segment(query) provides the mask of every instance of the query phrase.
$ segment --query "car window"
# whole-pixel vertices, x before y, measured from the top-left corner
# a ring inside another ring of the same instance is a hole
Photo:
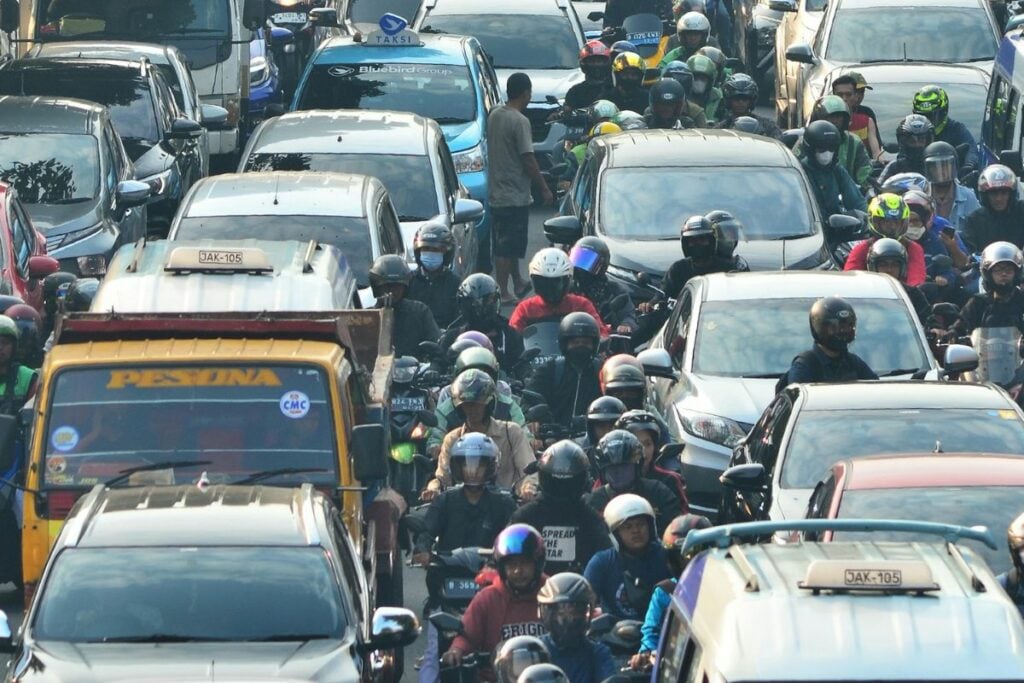
[[[768,473],[773,472],[781,443],[784,437],[788,419],[792,412],[792,402],[787,394],[783,393],[778,396],[764,413],[761,420],[748,437],[749,451],[751,462],[762,464]]]
[[[181,109],[177,103],[166,81],[159,72],[154,72],[154,77],[153,82],[156,89],[157,110],[158,116],[162,121],[164,130],[169,130],[172,121],[176,118],[183,116]]]
[[[378,210],[379,220],[379,234],[382,254],[393,254],[404,255],[404,250],[399,223],[391,202],[384,198],[381,202]]]
[[[673,313],[673,319],[666,328],[665,346],[671,356],[673,364],[676,369],[681,369],[684,363],[687,345],[687,337],[693,302],[691,289],[686,288]]]
[[[442,193],[445,197],[445,201],[450,212],[454,215],[454,204],[459,192],[459,182],[450,151],[446,142],[442,139],[439,143],[438,149],[438,153],[441,163],[441,168],[444,185]]]
[[[663,628],[665,633],[662,642],[662,648],[658,658],[659,664],[657,671],[657,683],[677,683],[684,663],[684,655],[690,642],[690,633],[686,623],[674,610],[669,610],[668,618]]]
[[[111,126],[105,126],[103,132],[103,136],[104,154],[107,158],[107,167],[105,175],[105,185],[107,193],[112,197],[118,183],[122,177],[122,173],[124,169],[123,159],[121,158],[120,149],[117,144],[116,135]]]
[[[495,107],[498,103],[495,98],[495,93],[486,75],[488,72],[488,61],[482,51],[474,51],[474,57],[479,72],[478,79],[483,96],[485,109],[489,111]]]
[[[997,41],[987,14],[980,5],[972,7],[935,6],[914,3],[841,10],[836,13],[830,30],[825,57],[832,62],[862,63],[900,61],[955,63],[994,60]],[[935,36],[956,36],[956,40],[938,40]]]
[[[28,260],[32,254],[34,247],[34,239],[28,227],[28,222],[12,201],[12,208],[10,216],[10,220],[13,237],[14,252],[17,267],[24,278],[28,272]]]
[[[910,111],[905,94],[915,91],[928,83],[886,82],[872,81],[872,90],[867,91],[863,104],[875,112],[879,133],[885,143],[896,142],[896,132],[899,124]],[[963,124],[976,137],[980,135],[982,130],[982,121],[987,109],[986,102],[990,90],[984,82],[975,83],[952,83],[942,84],[949,98],[949,117]],[[1013,125],[1011,123],[1009,135],[1011,141]],[[1013,113],[1014,121],[1017,114]]]
[[[996,75],[990,91],[990,96],[985,108],[985,114],[983,126],[983,136],[990,149],[997,153],[1013,147],[1015,128],[1019,105],[1019,94],[1001,75]]]
[[[14,185],[22,201],[29,204],[68,204],[88,201],[97,196],[100,182],[99,150],[96,138],[87,134],[0,134],[0,180]]]
[[[494,68],[501,69],[578,69],[579,41],[567,16],[560,14],[556,15],[491,13],[485,11],[478,14],[427,14],[419,31],[426,34],[437,33],[474,36],[493,59]]]
[[[343,523],[337,510],[332,510],[333,514],[330,516],[335,545],[338,551],[338,558],[346,582],[350,584],[347,591],[354,603],[354,608],[356,612],[361,614],[365,606],[363,602],[365,597],[359,589],[358,574],[359,570],[355,565],[353,555],[354,549],[349,539],[348,532]]]

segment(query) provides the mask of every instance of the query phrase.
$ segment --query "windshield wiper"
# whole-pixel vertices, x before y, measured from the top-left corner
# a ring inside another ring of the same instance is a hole
[[[403,222],[414,221],[425,221],[429,219],[427,217],[410,215],[400,214],[398,217],[399,221]]]
[[[324,468],[302,468],[293,467],[289,468],[281,468],[263,471],[252,474],[240,480],[232,483],[235,485],[245,485],[255,483],[272,477],[292,474],[313,473],[324,473],[329,471]]]
[[[115,643],[175,643],[198,642],[225,642],[229,639],[223,638],[178,634],[149,634],[147,635],[117,636],[98,639],[90,642]]]
[[[246,639],[246,642],[279,642],[316,640],[329,639],[333,638],[331,634],[317,633],[315,634],[286,634],[272,635],[264,637]]]
[[[778,379],[784,373],[778,372],[776,373],[750,374],[740,375],[740,378],[765,379]]]
[[[894,369],[878,375],[881,377],[886,377],[909,374],[913,374],[919,372],[922,368],[918,368],[914,368],[906,369]]]
[[[790,240],[803,238],[812,236],[812,233],[797,233],[795,234],[790,234],[778,236],[774,236],[766,238],[766,241],[786,241]]]
[[[207,465],[212,462],[208,460],[193,460],[189,461],[167,461],[137,466],[120,471],[118,475],[104,483],[106,487],[111,487],[121,483],[127,480],[134,474],[140,472],[168,469],[172,470],[183,467],[190,467]]]

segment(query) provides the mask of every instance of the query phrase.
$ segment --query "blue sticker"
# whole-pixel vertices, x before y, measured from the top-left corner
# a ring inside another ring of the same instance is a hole
[[[389,36],[394,36],[400,33],[408,27],[408,21],[401,17],[392,13],[385,13],[381,18],[379,22],[379,26],[384,33]]]

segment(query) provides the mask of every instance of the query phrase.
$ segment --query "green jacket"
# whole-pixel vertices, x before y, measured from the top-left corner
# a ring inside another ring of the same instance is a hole
[[[0,414],[16,415],[25,404],[37,376],[37,371],[23,365],[18,364],[13,390],[9,392],[6,377],[1,378],[0,385]]]
[[[837,153],[837,163],[847,170],[849,174],[862,190],[866,189],[871,171],[871,161],[864,145],[859,137],[847,131]],[[802,137],[794,148],[794,153],[803,160],[806,154]]]
[[[708,96],[703,106],[703,110],[706,118],[706,125],[710,126],[718,122],[721,112],[723,98],[721,90],[716,87],[712,87],[709,92]]]

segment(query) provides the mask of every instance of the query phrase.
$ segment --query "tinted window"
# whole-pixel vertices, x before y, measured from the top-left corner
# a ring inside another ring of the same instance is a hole
[[[578,69],[579,46],[571,24],[566,16],[519,14],[440,15],[431,14],[424,19],[421,33],[442,33],[473,36],[477,38],[486,52],[492,57],[495,68],[542,69]]]
[[[383,63],[347,65],[318,65],[313,67],[299,94],[297,109],[369,109],[411,112],[433,119],[442,124],[474,121],[476,110],[476,94],[469,70],[465,65]]]
[[[879,130],[884,142],[896,142],[896,130],[900,121],[911,112],[911,103],[908,94],[927,84],[923,83],[871,83],[872,90],[868,90],[864,100],[864,105],[872,108],[876,115]],[[980,134],[987,93],[986,85],[940,84],[949,94],[950,118],[962,122],[977,139]],[[1009,133],[1012,137],[1012,126]],[[1005,146],[998,150],[1009,148]]]
[[[75,548],[62,551],[40,596],[39,610],[31,628],[35,639],[45,641],[96,642],[140,641],[163,639],[235,641],[341,639],[348,624],[344,601],[324,552],[318,548],[296,547],[211,547],[115,548]]]
[[[829,35],[826,56],[830,61],[864,63],[891,61],[916,61],[952,63],[993,60],[997,44],[991,23],[981,5],[971,8],[901,4],[894,6],[843,10],[836,13]],[[956,39],[938,39],[942,35]]]
[[[94,37],[119,38],[138,41],[148,37],[189,35],[223,37],[230,36],[230,17],[228,0],[119,0],[64,0],[60,1],[32,3],[37,7],[37,34],[42,38]]]
[[[0,134],[0,179],[15,186],[21,200],[29,204],[56,204],[86,201],[95,197],[99,187],[99,153],[96,139],[88,135],[54,134],[40,134],[26,135]]]
[[[11,216],[11,227],[14,239],[14,245],[16,264],[23,275],[27,275],[28,271],[28,260],[32,254],[34,247],[34,240],[25,218],[20,211],[13,209]]]
[[[602,175],[599,219],[602,232],[613,237],[644,240],[678,239],[679,227],[690,215],[707,213],[708,207],[719,207],[732,213],[745,227],[739,240],[757,240],[818,233],[818,229],[812,222],[809,195],[797,170],[786,168],[754,168],[740,167],[669,168],[611,168]]]

